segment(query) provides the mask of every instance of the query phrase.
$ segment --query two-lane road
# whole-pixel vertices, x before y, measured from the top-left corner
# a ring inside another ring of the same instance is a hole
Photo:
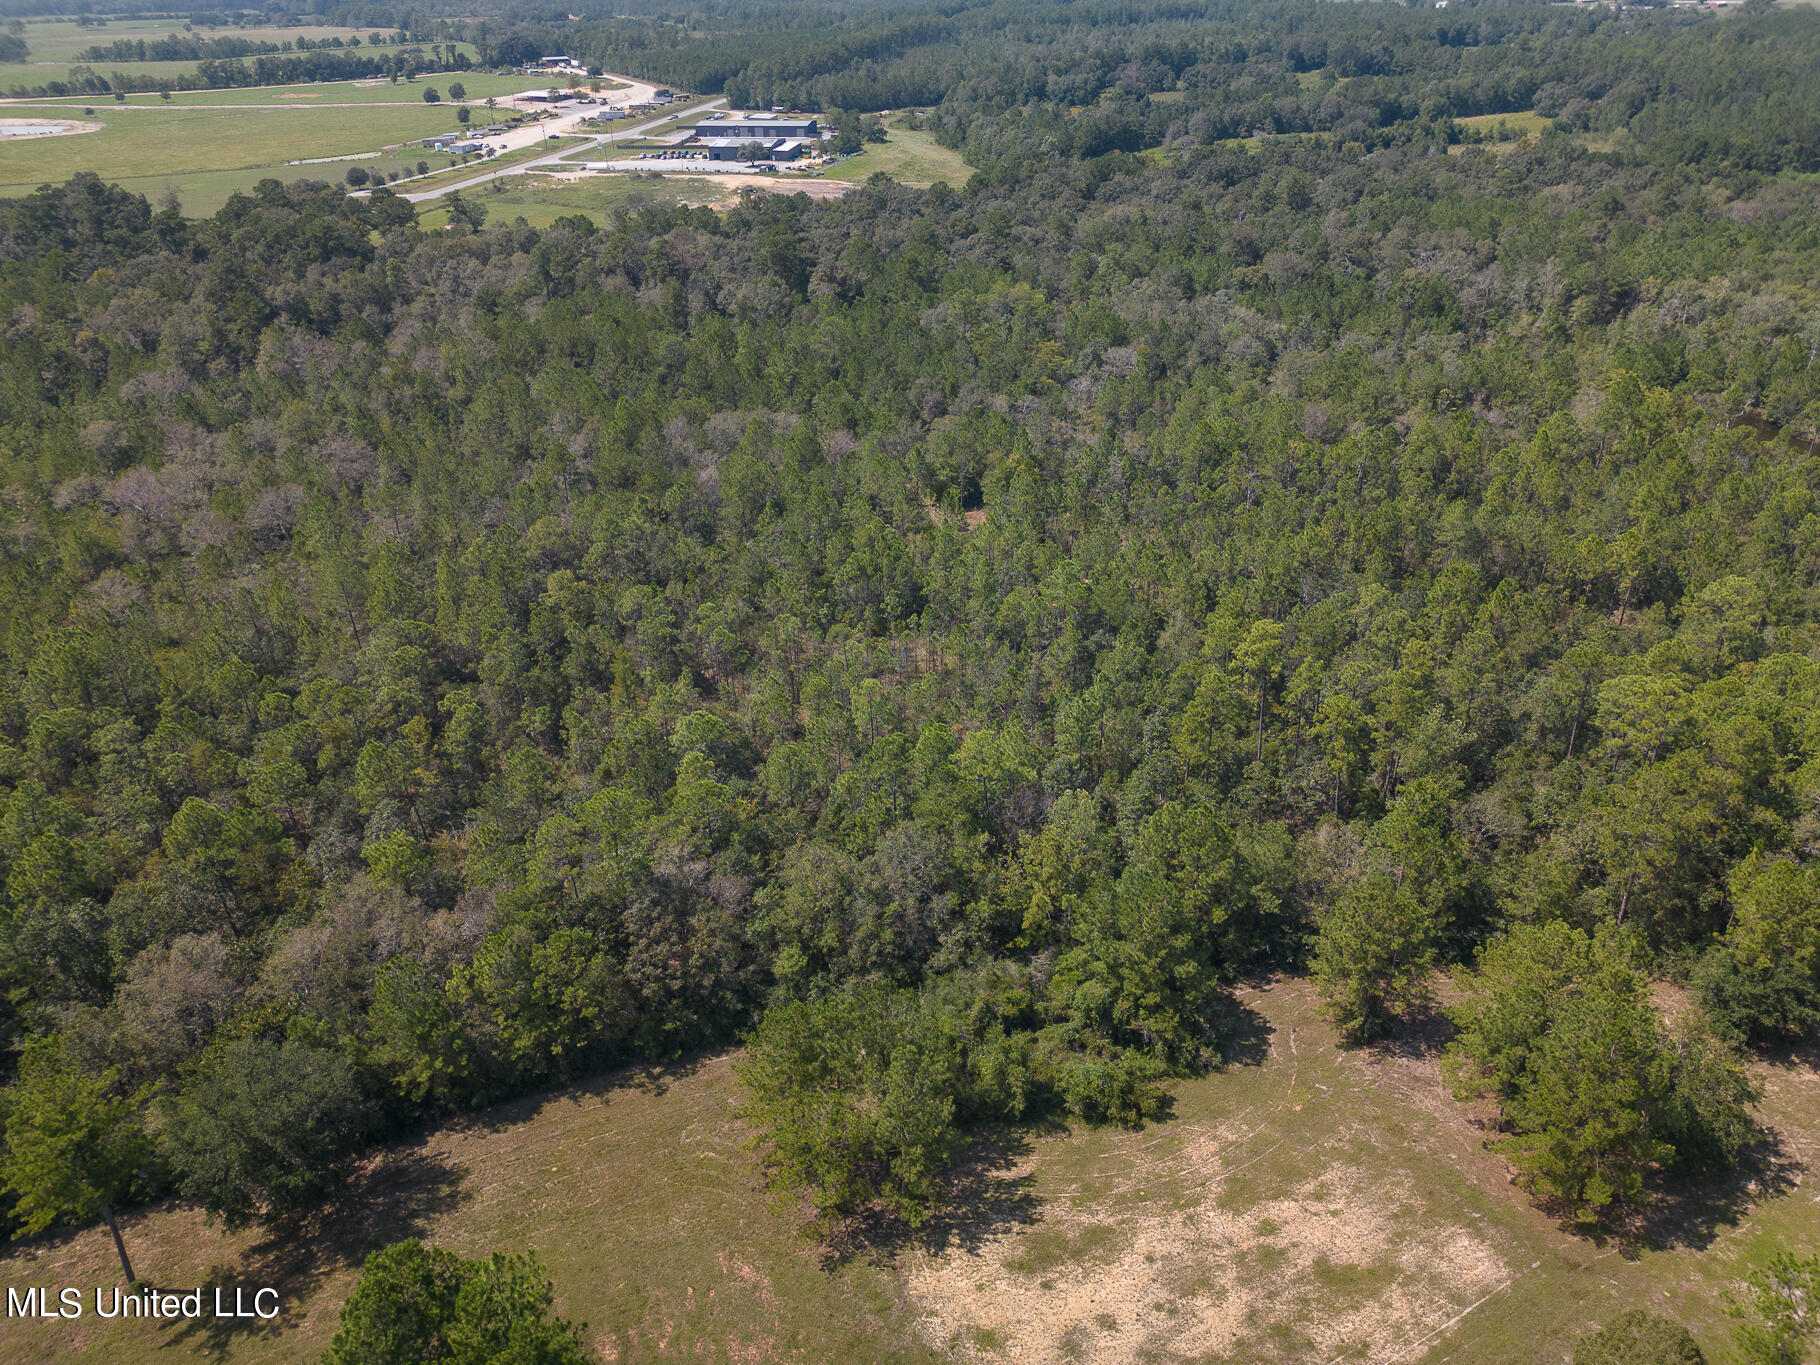
[[[422,202],[476,186],[502,177],[531,171],[569,157],[573,157],[612,142],[635,139],[648,133],[678,116],[673,111],[636,127],[596,136],[591,147],[565,146],[547,155],[479,174],[452,184],[416,193],[404,193],[400,196],[410,202]],[[573,133],[584,118],[594,116],[599,110],[590,110],[538,125],[536,140]],[[727,100],[721,98],[688,107],[692,112],[701,113],[725,106]]]

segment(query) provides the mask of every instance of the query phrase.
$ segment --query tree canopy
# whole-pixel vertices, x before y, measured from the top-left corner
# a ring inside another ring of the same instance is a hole
[[[200,221],[85,175],[0,203],[0,1071],[25,1097],[53,1044],[71,1092],[146,1101],[141,1192],[181,1189],[231,1221],[298,1215],[375,1139],[608,1066],[754,1039],[750,1099],[779,1171],[832,1213],[873,1200],[920,1218],[969,1125],[1042,1110],[1134,1123],[1162,1110],[1165,1082],[1231,1056],[1234,984],[1257,973],[1311,971],[1351,1042],[1393,1031],[1428,1002],[1431,971],[1466,968],[1461,1085],[1504,1107],[1500,1143],[1537,1194],[1590,1214],[1634,1205],[1664,1168],[1723,1164],[1750,1140],[1750,1088],[1735,1049],[1811,1034],[1820,1002],[1813,863],[1820,715],[1820,206],[1813,178],[1820,14],[1501,8],[1025,5],[934,7],[772,8],[742,31],[690,34],[640,13],[555,27],[518,15],[485,34],[489,62],[549,49],[749,103],[834,108],[863,145],[873,110],[960,153],[971,178],[919,191],[878,176],[837,199],[752,191],[723,212],[641,201],[539,228],[453,195],[440,232],[390,190],[267,180]],[[415,74],[384,48],[247,56],[228,84],[318,61]],[[481,36],[428,10],[409,41],[448,44]],[[1666,1016],[1652,983],[1673,973],[1699,1008]],[[1466,120],[1525,111],[1521,136]]]

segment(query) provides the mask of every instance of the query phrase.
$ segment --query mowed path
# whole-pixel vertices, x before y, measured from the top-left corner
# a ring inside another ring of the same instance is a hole
[[[1137,1131],[1052,1125],[985,1136],[959,1174],[951,1213],[918,1231],[855,1228],[832,1246],[811,1243],[765,1193],[738,1112],[731,1055],[677,1069],[623,1072],[569,1091],[507,1105],[381,1154],[363,1168],[337,1213],[303,1236],[229,1235],[174,1203],[127,1218],[125,1232],[141,1273],[162,1287],[277,1285],[286,1311],[272,1326],[0,1320],[0,1359],[21,1365],[69,1360],[299,1362],[319,1357],[366,1250],[414,1234],[467,1254],[535,1249],[556,1281],[558,1311],[583,1322],[605,1361],[1103,1362],[1492,1365],[1566,1362],[1574,1334],[1626,1307],[1650,1304],[1690,1323],[1716,1360],[1725,1344],[1724,1290],[1779,1246],[1813,1246],[1820,1219],[1800,1184],[1820,1133],[1820,1080],[1805,1062],[1763,1066],[1766,1117],[1780,1137],[1771,1159],[1718,1188],[1665,1200],[1640,1237],[1597,1242],[1560,1227],[1514,1188],[1471,1113],[1447,1096],[1431,1051],[1340,1051],[1306,984],[1292,979],[1241,992],[1247,1015],[1229,1068],[1177,1086],[1174,1117]],[[111,1287],[117,1274],[105,1232],[91,1230],[21,1244],[0,1260],[0,1283]]]

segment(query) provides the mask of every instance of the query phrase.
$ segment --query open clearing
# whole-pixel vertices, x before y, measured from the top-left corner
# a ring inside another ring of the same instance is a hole
[[[877,173],[883,173],[902,184],[923,188],[940,181],[956,188],[964,186],[973,172],[957,151],[941,146],[930,132],[903,128],[899,119],[887,123],[887,140],[883,143],[870,144],[859,154],[841,161],[826,172],[826,178],[860,183]]]
[[[413,82],[374,80],[176,93],[168,102],[155,95],[130,96],[123,102],[89,96],[0,103],[0,119],[10,115],[35,122],[82,122],[95,132],[78,146],[32,147],[37,138],[0,139],[0,197],[22,194],[87,170],[154,200],[173,193],[190,217],[213,214],[236,192],[250,192],[261,179],[343,181],[350,164],[392,175],[412,176],[420,160],[439,172],[454,163],[450,157],[420,147],[422,137],[461,129],[447,90],[456,82],[464,87],[472,132],[507,116],[505,97],[548,84],[533,78],[438,72]],[[540,143],[489,163],[497,167],[547,154],[556,144]],[[432,86],[445,98],[432,106],[421,97]],[[621,82],[602,80],[603,91],[626,89]],[[501,101],[497,114],[485,106],[488,99]],[[696,105],[669,117],[689,117]]]
[[[545,228],[560,218],[580,213],[603,225],[607,223],[613,209],[646,203],[720,206],[731,201],[735,191],[757,177],[697,175],[656,176],[633,172],[563,176],[532,172],[491,182],[463,193],[463,197],[486,208],[490,224],[523,219],[532,227]],[[418,222],[428,230],[446,226],[449,220],[446,210],[434,202],[420,205]]]
[[[1599,1240],[1570,1234],[1515,1189],[1472,1115],[1448,1097],[1429,1049],[1339,1052],[1305,982],[1284,980],[1241,992],[1245,1023],[1228,1070],[1177,1086],[1174,1118],[1138,1131],[1052,1127],[984,1139],[958,1177],[952,1212],[924,1229],[809,1245],[765,1197],[738,1117],[730,1057],[668,1072],[642,1071],[496,1110],[380,1157],[357,1180],[345,1215],[307,1239],[224,1235],[187,1208],[169,1206],[126,1219],[126,1238],[145,1274],[165,1286],[231,1281],[280,1285],[288,1306],[279,1326],[231,1331],[180,1325],[0,1322],[0,1356],[11,1362],[305,1361],[324,1348],[362,1252],[399,1236],[419,1233],[465,1254],[532,1247],[553,1273],[559,1312],[584,1322],[606,1360],[1089,1362],[1176,1362],[1416,1365],[1563,1365],[1575,1334],[1629,1306],[1650,1306],[1686,1322],[1716,1361],[1728,1344],[1722,1292],[1780,1247],[1811,1248],[1820,1237],[1820,1217],[1801,1183],[1820,1131],[1820,1078],[1806,1062],[1764,1063],[1765,1118],[1778,1140],[1724,1188],[1666,1196],[1634,1236]],[[112,1284],[113,1256],[104,1231],[28,1243],[0,1261],[7,1284]]]
[[[1552,119],[1532,111],[1493,114],[1465,117],[1453,121],[1463,128],[1475,128],[1487,134],[1501,127],[1519,135],[1537,135],[1550,126]]]
[[[1455,143],[1448,148],[1449,153],[1458,153],[1470,147],[1479,146],[1495,154],[1501,154],[1522,145],[1524,140],[1538,137],[1552,125],[1553,120],[1533,111],[1527,112],[1473,116],[1454,120],[1460,128],[1474,132],[1486,140],[1481,143]]]
[[[1665,1199],[1635,1237],[1598,1241],[1569,1234],[1512,1185],[1504,1161],[1484,1149],[1485,1129],[1446,1092],[1435,1057],[1424,1050],[1341,1052],[1302,981],[1243,994],[1255,1025],[1239,1050],[1265,1059],[1179,1086],[1174,1120],[1137,1132],[1082,1130],[1034,1138],[985,1183],[1001,1187],[984,1205],[1025,1198],[1032,1217],[968,1233],[968,1250],[904,1256],[903,1280],[928,1335],[964,1359],[1030,1362],[1398,1362],[1566,1362],[1575,1334],[1630,1306],[1650,1306],[1686,1322],[1718,1360],[1729,1337],[1722,1292],[1781,1245],[1808,1246],[1820,1238],[1820,1218],[1797,1184],[1820,1127],[1820,1084],[1810,1066],[1767,1067],[1766,1118],[1781,1133],[1778,1147],[1724,1190]]]
[[[128,94],[124,106],[161,110],[194,105],[268,105],[275,108],[328,107],[350,104],[393,104],[409,107],[422,106],[424,89],[436,88],[452,122],[454,105],[447,94],[451,83],[462,84],[476,119],[485,117],[484,102],[487,98],[502,98],[531,89],[548,88],[549,79],[450,72],[421,75],[412,81],[379,79],[173,92],[168,103],[155,93]],[[59,104],[115,104],[111,96],[66,96],[47,102]]]
[[[106,22],[84,27],[68,19],[25,19],[28,58],[24,62],[0,63],[0,92],[40,87],[52,81],[68,81],[71,68],[80,65],[108,78],[115,70],[137,78],[175,78],[194,74],[198,63],[190,60],[121,62],[107,58],[82,62],[78,54],[92,47],[108,48],[117,41],[150,41],[171,36],[193,37],[200,40],[236,38],[279,45],[304,39],[320,43],[338,37],[345,43],[358,36],[364,45],[353,52],[388,53],[394,49],[386,44],[371,46],[375,30],[322,25],[284,26],[214,27],[199,25],[186,34],[183,17],[175,18],[108,18]],[[473,58],[477,53],[470,43],[444,43],[444,51],[457,50]],[[429,51],[433,45],[428,43],[409,43],[399,50]],[[389,38],[390,30],[378,30]]]
[[[253,42],[294,43],[300,38],[322,43],[338,36],[345,43],[354,36],[368,42],[374,30],[349,27],[310,25],[286,27],[268,25],[243,27],[196,25],[185,35],[185,18],[109,18],[83,26],[73,19],[32,18],[25,20],[24,38],[30,51],[30,62],[74,62],[82,51],[94,46],[107,47],[118,41],[147,41],[173,36],[191,36],[200,40],[238,38]]]
[[[228,109],[189,107],[152,112],[99,104],[83,120],[100,124],[101,130],[76,139],[8,139],[0,145],[0,196],[27,193],[43,184],[62,182],[78,171],[91,171],[144,193],[170,182],[192,213],[199,211],[191,196],[192,182],[224,172],[249,172],[236,187],[248,189],[263,177],[339,179],[345,166],[291,167],[289,176],[276,169],[295,158],[365,154],[455,128],[454,114],[445,106],[419,105],[393,108]],[[48,118],[71,107],[17,104],[2,107],[8,116]],[[408,148],[405,161],[414,162],[422,153]],[[380,157],[364,158],[361,164],[382,164]]]

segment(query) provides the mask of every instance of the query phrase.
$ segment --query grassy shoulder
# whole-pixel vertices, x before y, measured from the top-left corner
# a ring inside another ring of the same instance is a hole
[[[398,192],[412,194],[443,189],[491,172],[509,168],[560,151],[586,144],[588,139],[562,136],[484,159],[471,160],[464,164],[451,164],[422,178],[413,178],[395,186]],[[452,159],[426,152],[425,157],[433,167]]]
[[[674,136],[686,126],[692,127],[699,117],[721,102],[716,100],[696,100],[658,119],[648,113],[612,120],[591,131],[617,132],[629,128],[642,128],[646,132],[638,139],[629,139],[615,145],[614,151],[634,150],[669,144],[652,140]]]
[[[747,1144],[730,1057],[670,1070],[637,1071],[493,1110],[376,1157],[362,1170],[343,1211],[299,1238],[221,1233],[190,1208],[167,1204],[124,1222],[142,1274],[161,1284],[274,1283],[287,1305],[278,1324],[230,1331],[179,1323],[0,1320],[0,1357],[26,1365],[63,1360],[277,1362],[312,1360],[325,1346],[364,1252],[410,1234],[465,1255],[536,1250],[557,1286],[556,1312],[582,1322],[603,1357],[879,1361],[1199,1357],[1260,1363],[1344,1359],[1499,1365],[1566,1359],[1576,1335],[1636,1305],[1681,1319],[1716,1360],[1730,1341],[1724,1293],[1778,1251],[1820,1238],[1820,1212],[1792,1181],[1792,1162],[1820,1136],[1820,1075],[1804,1060],[1759,1062],[1766,1093],[1760,1114],[1776,1140],[1756,1169],[1699,1191],[1668,1188],[1633,1232],[1601,1243],[1576,1235],[1511,1186],[1504,1162],[1485,1148],[1490,1116],[1456,1103],[1440,1076],[1433,1035],[1378,1049],[1340,1049],[1306,981],[1274,979],[1239,992],[1240,1025],[1225,1069],[1173,1085],[1173,1116],[1143,1129],[1041,1125],[981,1135],[954,1177],[950,1207],[910,1237],[857,1224],[818,1249],[768,1200]],[[16,1246],[0,1262],[8,1283],[112,1284],[114,1256],[98,1228]]]

